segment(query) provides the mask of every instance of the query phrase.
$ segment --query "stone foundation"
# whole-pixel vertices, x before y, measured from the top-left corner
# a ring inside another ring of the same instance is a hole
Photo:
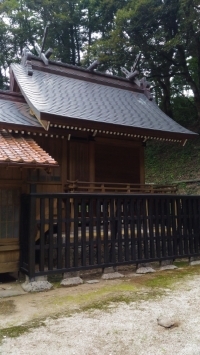
[[[150,263],[141,263],[137,265],[136,268],[137,268],[136,272],[137,274],[141,274],[152,273],[156,271],[152,268],[152,267]]]
[[[107,267],[109,268],[105,268],[101,271],[103,272],[102,278],[103,280],[116,279],[124,277],[125,276],[117,271],[117,266],[116,268],[112,267]]]
[[[47,276],[38,276],[34,278],[31,278],[26,275],[25,278],[25,282],[21,285],[23,290],[26,292],[39,292],[49,290],[53,287],[53,285],[47,281]]]
[[[78,271],[74,271],[76,272],[67,272],[63,274],[63,279],[60,284],[61,284],[61,286],[67,287],[76,286],[82,284],[83,284],[83,280],[80,277],[80,272]]]
[[[173,265],[173,259],[169,259],[167,260],[162,260],[160,263],[160,270],[162,271],[166,270],[170,270],[177,269],[177,266]]]

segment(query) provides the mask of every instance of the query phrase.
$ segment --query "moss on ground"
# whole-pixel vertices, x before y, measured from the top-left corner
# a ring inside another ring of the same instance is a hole
[[[0,330],[0,345],[2,341],[2,340],[7,337],[14,338],[18,337],[24,334],[25,333],[27,333],[34,329],[36,329],[42,326],[45,326],[45,324],[42,320],[38,320],[33,322],[28,322],[23,325],[15,326],[13,326],[6,328]]]

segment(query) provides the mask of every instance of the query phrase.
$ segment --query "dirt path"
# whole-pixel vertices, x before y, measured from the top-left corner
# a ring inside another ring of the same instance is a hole
[[[192,268],[187,267],[181,270],[139,277],[129,275],[122,281],[102,281],[98,284],[91,285],[85,284],[77,288],[63,289],[56,289],[47,293],[31,294],[0,300],[0,326],[3,339],[0,349],[0,355],[19,355],[23,354],[30,355],[51,355],[55,354],[80,355],[159,355],[163,354],[170,355],[174,354],[181,355],[200,355],[200,267]],[[178,326],[171,329],[165,329],[157,324],[157,319],[160,316],[174,317]]]

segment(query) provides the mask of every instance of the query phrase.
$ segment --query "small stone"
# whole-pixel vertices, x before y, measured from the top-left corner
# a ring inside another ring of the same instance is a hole
[[[154,272],[156,271],[151,267],[141,267],[137,269],[136,272],[138,274],[155,273]]]
[[[67,278],[62,280],[60,284],[62,286],[67,287],[76,286],[82,284],[83,284],[83,280],[79,277],[70,277],[72,278]]]
[[[200,265],[200,260],[195,260],[197,261],[191,261],[190,264],[191,266]]]
[[[91,284],[99,283],[99,280],[90,280],[86,281],[86,283]]]
[[[49,290],[53,287],[53,285],[47,281],[35,281],[31,282],[26,282],[21,285],[24,291],[29,292],[39,292]]]
[[[177,269],[178,267],[174,265],[170,264],[168,265],[162,266],[160,269],[160,271],[171,270]]]
[[[102,279],[107,280],[112,279],[116,279],[124,277],[124,275],[120,273],[116,272],[112,272],[114,273],[106,273],[102,275]]]
[[[165,328],[171,328],[171,327],[176,325],[177,323],[171,318],[170,318],[163,316],[162,318],[162,316],[158,318],[157,321],[158,325],[159,325]]]

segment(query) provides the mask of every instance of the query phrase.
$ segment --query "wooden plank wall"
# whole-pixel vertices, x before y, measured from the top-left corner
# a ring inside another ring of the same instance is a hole
[[[95,182],[101,182],[128,183],[144,183],[144,162],[143,149],[144,149],[141,145],[141,143],[117,141],[104,141],[99,140],[95,145]]]
[[[69,148],[69,179],[72,180],[89,181],[89,142],[87,141],[83,141],[77,140],[79,141],[70,141]]]
[[[39,169],[32,170],[24,168],[10,168],[0,167],[0,188],[18,188],[21,193],[29,193],[31,185],[34,191],[40,193],[55,193],[64,192],[64,186],[67,180],[93,181],[100,182],[122,182],[139,183],[144,184],[144,149],[141,142],[135,142],[112,139],[98,138],[94,141],[90,140],[68,140],[66,139],[35,136],[34,140],[59,163],[59,168],[52,169],[49,175],[44,169]],[[19,264],[19,243],[18,238],[3,240],[0,235],[0,272],[13,272],[18,270]],[[31,176],[39,179],[31,182]]]

